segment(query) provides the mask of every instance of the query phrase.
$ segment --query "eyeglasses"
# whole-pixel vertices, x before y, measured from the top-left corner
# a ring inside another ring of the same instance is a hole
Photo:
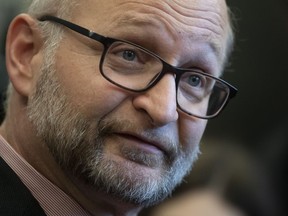
[[[105,79],[117,86],[133,92],[144,92],[156,85],[166,73],[170,73],[175,74],[177,96],[176,97],[178,108],[189,115],[204,119],[208,119],[217,116],[226,105],[230,99],[236,95],[237,89],[222,79],[212,76],[199,70],[178,68],[171,65],[166,62],[160,57],[152,52],[136,44],[123,40],[103,36],[73,23],[53,16],[46,15],[41,17],[38,21],[51,21],[62,25],[78,33],[101,43],[104,47],[99,66],[100,72]]]

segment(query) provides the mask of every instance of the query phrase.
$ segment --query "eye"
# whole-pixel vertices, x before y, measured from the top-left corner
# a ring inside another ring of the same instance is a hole
[[[130,61],[131,61],[135,60],[136,56],[136,53],[130,50],[126,50],[122,52],[122,56],[125,60]]]
[[[200,76],[194,75],[190,75],[192,76],[189,76],[188,80],[188,84],[194,87],[196,87],[200,85],[201,85],[201,83],[202,81]]]

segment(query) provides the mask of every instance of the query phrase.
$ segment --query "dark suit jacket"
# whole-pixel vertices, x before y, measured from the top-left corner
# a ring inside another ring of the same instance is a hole
[[[15,173],[6,163],[0,156],[0,216],[45,216],[44,212],[37,201]]]

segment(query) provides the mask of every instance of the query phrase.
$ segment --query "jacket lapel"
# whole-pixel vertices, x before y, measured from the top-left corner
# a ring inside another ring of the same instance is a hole
[[[3,216],[45,216],[44,212],[37,201],[15,173],[13,171],[5,162],[0,156],[0,215]]]

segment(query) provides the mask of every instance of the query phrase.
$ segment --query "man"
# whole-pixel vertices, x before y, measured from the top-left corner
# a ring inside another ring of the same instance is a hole
[[[137,215],[142,208],[155,204],[167,197],[190,169],[198,154],[200,141],[208,119],[217,115],[225,105],[236,93],[236,89],[227,83],[219,79],[232,46],[233,37],[228,15],[227,7],[224,0],[174,0],[149,1],[139,0],[133,1],[123,0],[119,1],[33,0],[27,13],[17,16],[12,22],[8,31],[6,49],[6,62],[11,84],[8,91],[7,114],[0,129],[1,139],[1,177],[6,176],[2,183],[0,215],[87,215]]]

